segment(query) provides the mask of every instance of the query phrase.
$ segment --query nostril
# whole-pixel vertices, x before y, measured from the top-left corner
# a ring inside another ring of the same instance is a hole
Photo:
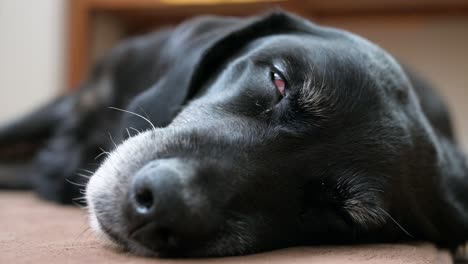
[[[151,189],[144,187],[136,191],[135,196],[135,200],[137,205],[137,209],[139,213],[145,214],[146,213],[150,210],[154,203],[154,198]]]

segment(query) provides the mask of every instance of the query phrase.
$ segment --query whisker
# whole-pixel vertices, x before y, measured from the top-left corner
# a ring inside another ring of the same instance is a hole
[[[131,129],[135,131],[136,131],[137,134],[140,134],[141,132],[135,128],[131,127],[128,127]]]
[[[82,184],[73,182],[70,180],[69,179],[65,179],[67,182],[73,185],[81,187],[86,187],[86,184]]]
[[[99,155],[105,154],[109,156],[111,156],[111,153],[106,151],[101,148],[99,149],[104,152]],[[113,162],[110,162],[111,166],[115,169],[114,170],[118,172],[119,171],[115,165],[114,166]],[[121,158],[120,154],[116,151],[115,153]],[[97,165],[100,166],[102,165]]]
[[[74,205],[81,209],[86,209],[87,207],[80,204],[75,201],[72,201],[73,205]]]
[[[114,144],[115,148],[117,148],[117,145],[114,140],[110,132],[108,132],[108,134],[112,143]]]
[[[121,111],[126,113],[134,115],[141,118],[150,124],[155,131],[156,129],[156,128],[152,122],[147,118],[146,118],[143,116],[139,114],[126,110],[114,107],[107,107],[114,110],[116,110]]]
[[[79,233],[75,239],[76,240],[77,240],[83,236],[86,232],[90,230],[90,228],[88,225],[83,231]]]
[[[91,174],[91,175],[95,173],[94,172],[89,170],[77,168],[79,169],[76,170],[80,170]]]
[[[414,239],[415,237],[412,235],[397,222],[392,216],[383,209],[381,208],[379,208],[381,212],[391,219],[404,233]]]
[[[84,224],[82,225],[83,231],[79,232],[76,236],[72,242],[74,244],[80,239],[82,239],[84,234],[86,234],[86,232],[90,230],[90,226],[88,224]],[[86,222],[88,221],[83,221]]]
[[[92,177],[90,176],[79,173],[73,173],[76,175],[84,178],[89,179]]]
[[[144,109],[140,106],[139,105],[139,109],[145,114],[146,118],[150,119],[149,115],[148,115]]]
[[[128,128],[126,128],[127,133],[129,138],[132,137],[130,133]]]
[[[110,155],[110,152],[103,150],[105,149],[100,148],[100,149],[102,152],[94,158],[96,160],[102,156],[103,155]]]

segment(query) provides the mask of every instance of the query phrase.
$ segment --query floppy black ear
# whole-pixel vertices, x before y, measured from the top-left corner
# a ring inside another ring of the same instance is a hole
[[[255,39],[269,35],[296,32],[311,32],[315,29],[312,24],[301,18],[281,11],[275,11],[263,15],[244,19],[220,17],[202,17],[187,21],[175,29],[171,34],[165,45],[160,49],[159,60],[165,61],[168,66],[166,70],[167,74],[152,87],[135,98],[127,109],[146,117],[158,127],[163,127],[169,124],[182,107],[187,102],[203,90],[205,82],[217,74],[222,65],[249,43]],[[133,127],[139,130],[146,130],[152,127],[144,120],[135,116],[126,115],[122,124],[123,128]]]

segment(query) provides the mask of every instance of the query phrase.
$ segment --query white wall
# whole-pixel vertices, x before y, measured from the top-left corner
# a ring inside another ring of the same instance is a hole
[[[0,122],[7,120],[32,110],[56,95],[63,88],[65,76],[65,64],[64,51],[66,38],[65,33],[66,0],[0,0]]]

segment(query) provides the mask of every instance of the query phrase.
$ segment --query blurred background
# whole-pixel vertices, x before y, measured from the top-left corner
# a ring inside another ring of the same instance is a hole
[[[156,29],[169,24],[175,24],[191,16],[206,14],[245,16],[278,7],[297,13],[319,23],[346,29],[361,35],[382,46],[404,63],[410,66],[433,83],[448,102],[454,117],[457,135],[468,150],[468,43],[468,1],[462,0],[288,0],[281,1],[251,0],[61,0],[0,0],[0,122],[4,122],[32,110],[56,96],[76,88],[86,73],[91,63],[123,38]]]

